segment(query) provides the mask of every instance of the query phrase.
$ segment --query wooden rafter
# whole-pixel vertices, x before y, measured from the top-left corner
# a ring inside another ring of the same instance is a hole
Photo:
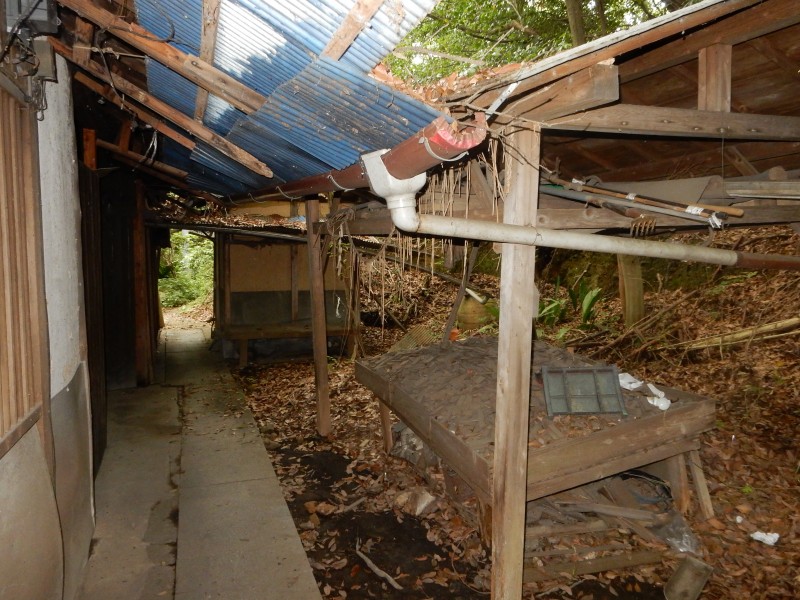
[[[186,171],[179,169],[158,161],[148,159],[148,158],[132,151],[123,149],[113,143],[99,139],[95,139],[96,146],[109,151],[118,156],[124,157],[137,164],[141,164],[147,166],[156,171],[162,172],[166,175],[180,179],[185,179],[188,174]]]
[[[84,68],[95,77],[111,85],[117,90],[131,99],[148,108],[208,144],[212,147],[251,170],[265,177],[271,178],[273,174],[270,168],[261,161],[241,148],[233,144],[214,132],[136,86],[120,76],[108,73],[97,63],[90,61]],[[72,48],[51,37],[50,41],[55,50],[69,60],[73,61]]]
[[[337,61],[346,51],[360,33],[384,3],[384,0],[357,0],[350,12],[346,15],[341,24],[324,49],[322,55]]]
[[[730,112],[731,106],[732,45],[724,44],[716,44],[700,50],[698,58],[698,101],[697,106],[699,110],[705,110],[725,112]]]
[[[701,49],[717,44],[733,45],[749,41],[800,22],[800,14],[796,0],[767,0],[758,5],[704,27],[675,41],[653,50],[621,65],[620,74],[622,82],[627,82],[694,59]]]
[[[129,23],[109,12],[93,4],[88,0],[59,0],[60,4],[74,11],[147,55],[211,93],[222,98],[238,109],[248,114],[258,110],[265,101],[265,97],[200,58],[181,51],[167,43],[159,40],[154,35],[135,23]]]
[[[220,7],[221,3],[220,0],[203,0],[201,43],[199,56],[201,60],[212,64],[216,44]],[[194,116],[195,120],[202,122],[208,102],[209,91],[201,87],[197,91]]]
[[[74,27],[75,40],[74,49],[74,56],[77,64],[83,66],[90,60],[94,38],[94,24],[91,22],[76,16]]]
[[[546,122],[546,127],[556,130],[571,130],[657,136],[674,136],[698,138],[755,140],[800,140],[800,117],[745,114],[658,107],[620,104]]]
[[[472,96],[472,103],[477,106],[489,106],[513,80],[518,83],[515,93],[519,94],[538,88],[556,79],[564,77],[608,59],[613,59],[628,52],[635,52],[646,46],[669,36],[679,35],[685,30],[700,26],[712,20],[726,16],[735,11],[748,8],[760,0],[730,0],[726,1],[666,22],[656,28],[632,35],[628,32],[621,32],[615,41],[599,48],[591,42],[583,47],[575,49],[575,56],[569,60],[551,65],[545,60],[535,66],[542,71],[523,72],[513,76],[505,77],[491,83],[476,93],[474,91],[460,92],[449,97],[448,101],[456,101],[468,96]],[[698,46],[695,52],[701,47],[706,47],[708,43]]]
[[[632,166],[609,170],[600,174],[605,180],[624,181],[645,180],[661,178],[665,172],[674,172],[682,170],[696,174],[712,172],[720,168],[720,144],[711,147],[704,145],[704,149],[700,151],[682,155],[678,158],[671,157]],[[736,145],[742,154],[746,155],[751,162],[764,162],[772,165],[787,160],[796,161],[795,155],[800,154],[800,142],[778,142],[767,144],[760,142],[750,142]],[[726,147],[733,147],[726,143]]]
[[[797,82],[800,78],[800,63],[792,60],[785,54],[778,51],[768,38],[758,38],[747,42],[753,49],[780,69],[787,76],[789,80]]]
[[[192,150],[196,145],[194,141],[171,128],[166,123],[150,113],[135,105],[123,102],[119,96],[114,93],[110,85],[101,83],[91,78],[87,75],[81,72],[77,72],[74,76],[75,80],[113,104],[124,110],[132,111],[139,120],[188,149]]]
[[[617,101],[619,97],[618,71],[615,65],[598,64],[562,79],[510,103],[494,121],[499,124],[509,123],[518,118],[543,121],[571,114]]]

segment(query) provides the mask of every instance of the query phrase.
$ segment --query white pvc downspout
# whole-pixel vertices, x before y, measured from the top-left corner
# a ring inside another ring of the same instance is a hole
[[[564,249],[623,254],[678,260],[684,260],[731,266],[736,264],[739,257],[735,251],[670,243],[640,240],[540,228],[416,213],[416,194],[426,183],[427,177],[424,172],[410,179],[398,180],[388,172],[381,158],[387,150],[381,150],[361,156],[373,193],[386,200],[394,225],[401,231],[446,237],[541,246]]]

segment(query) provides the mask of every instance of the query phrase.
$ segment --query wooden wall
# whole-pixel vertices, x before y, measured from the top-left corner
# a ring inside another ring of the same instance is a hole
[[[0,131],[2,135],[0,146],[0,253],[0,457],[37,420],[43,409],[43,400],[49,393],[46,339],[46,317],[44,295],[40,212],[38,201],[38,177],[34,112],[20,104],[4,91],[0,90]]]

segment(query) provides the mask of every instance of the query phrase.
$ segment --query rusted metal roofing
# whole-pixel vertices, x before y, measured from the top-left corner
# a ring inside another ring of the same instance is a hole
[[[410,136],[437,117],[439,112],[368,77],[367,73],[432,9],[436,0],[398,0],[385,2],[338,62],[320,55],[354,5],[356,0],[221,0],[213,65],[268,98],[261,109],[248,116],[224,101],[211,95],[203,119],[205,125],[271,166],[276,176],[272,183],[297,179],[354,163],[365,152],[391,146]],[[143,27],[187,52],[200,54],[202,0],[136,0],[137,18]],[[220,173],[224,180],[216,183],[230,193],[265,186],[263,178],[200,143],[191,155],[191,172]],[[193,116],[198,86],[149,59],[147,65],[149,91],[185,114]]]

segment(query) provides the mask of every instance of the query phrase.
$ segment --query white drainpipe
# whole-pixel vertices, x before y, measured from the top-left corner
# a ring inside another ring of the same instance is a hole
[[[388,172],[380,157],[388,150],[381,150],[361,156],[373,193],[386,200],[394,225],[405,232],[466,239],[542,246],[555,248],[610,253],[614,253],[699,262],[731,266],[737,263],[739,256],[735,251],[711,248],[580,233],[529,226],[524,226],[416,213],[416,194],[426,183],[427,177],[424,172],[410,179],[398,180]]]

